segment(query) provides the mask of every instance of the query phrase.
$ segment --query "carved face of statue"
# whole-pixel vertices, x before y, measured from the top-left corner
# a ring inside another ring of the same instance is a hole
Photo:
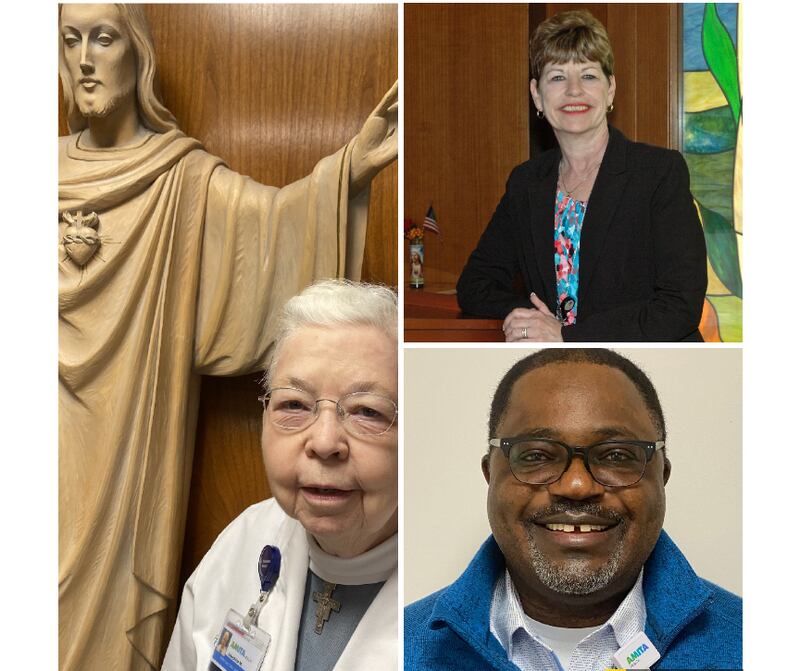
[[[267,475],[272,494],[286,513],[300,522],[326,552],[347,558],[361,554],[393,535],[397,529],[397,422],[380,435],[364,435],[358,432],[358,423],[385,415],[382,404],[359,400],[356,404],[346,402],[348,395],[364,391],[397,402],[397,343],[384,332],[373,326],[350,325],[339,327],[301,327],[284,341],[270,383],[271,389],[290,387],[306,393],[306,401],[296,394],[281,400],[276,394],[264,414],[262,445]],[[314,409],[317,413],[314,421],[300,430],[282,428],[273,421],[283,414],[291,419]],[[339,401],[353,413],[354,423],[347,426],[331,401]]]
[[[67,4],[62,7],[60,22],[64,58],[72,81],[73,95],[81,113],[88,117],[105,117],[124,106],[135,106],[137,73],[136,57],[129,34],[117,8],[112,4]]]

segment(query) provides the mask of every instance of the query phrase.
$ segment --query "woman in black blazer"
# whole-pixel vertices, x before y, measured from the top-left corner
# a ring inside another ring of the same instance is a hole
[[[605,115],[611,111],[616,87],[611,49],[604,26],[586,11],[559,13],[539,25],[531,43],[532,95],[538,114],[545,117],[553,128],[559,147],[542,153],[512,171],[503,197],[457,283],[458,301],[464,313],[504,319],[506,341],[703,341],[698,330],[707,283],[705,239],[689,189],[689,175],[684,159],[678,152],[628,141],[618,130],[609,127]],[[521,274],[526,294],[514,290],[515,278]]]

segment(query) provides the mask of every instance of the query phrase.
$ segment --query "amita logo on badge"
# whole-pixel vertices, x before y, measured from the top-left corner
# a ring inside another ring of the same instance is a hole
[[[233,641],[229,647],[234,650],[243,656],[249,661],[250,660],[246,653],[247,653],[246,649],[235,641]]]
[[[639,632],[630,641],[614,654],[613,659],[619,668],[630,669],[646,669],[653,665],[661,656],[657,649],[644,632]]]
[[[644,652],[650,649],[646,644],[643,644],[628,656],[626,660],[629,665],[633,664]]]

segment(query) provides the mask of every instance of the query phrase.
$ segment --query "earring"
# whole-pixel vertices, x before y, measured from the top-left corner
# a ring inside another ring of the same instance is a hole
[[[540,119],[544,118],[544,115],[542,110],[537,108],[536,116]]]
[[[607,114],[609,114],[614,111],[614,106],[613,102],[608,106],[607,110]]]

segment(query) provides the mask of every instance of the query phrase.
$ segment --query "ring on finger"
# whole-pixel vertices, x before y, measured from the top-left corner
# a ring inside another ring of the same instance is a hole
[[[523,327],[522,330],[522,337],[523,339],[527,339],[528,335],[527,334],[527,327]]]

